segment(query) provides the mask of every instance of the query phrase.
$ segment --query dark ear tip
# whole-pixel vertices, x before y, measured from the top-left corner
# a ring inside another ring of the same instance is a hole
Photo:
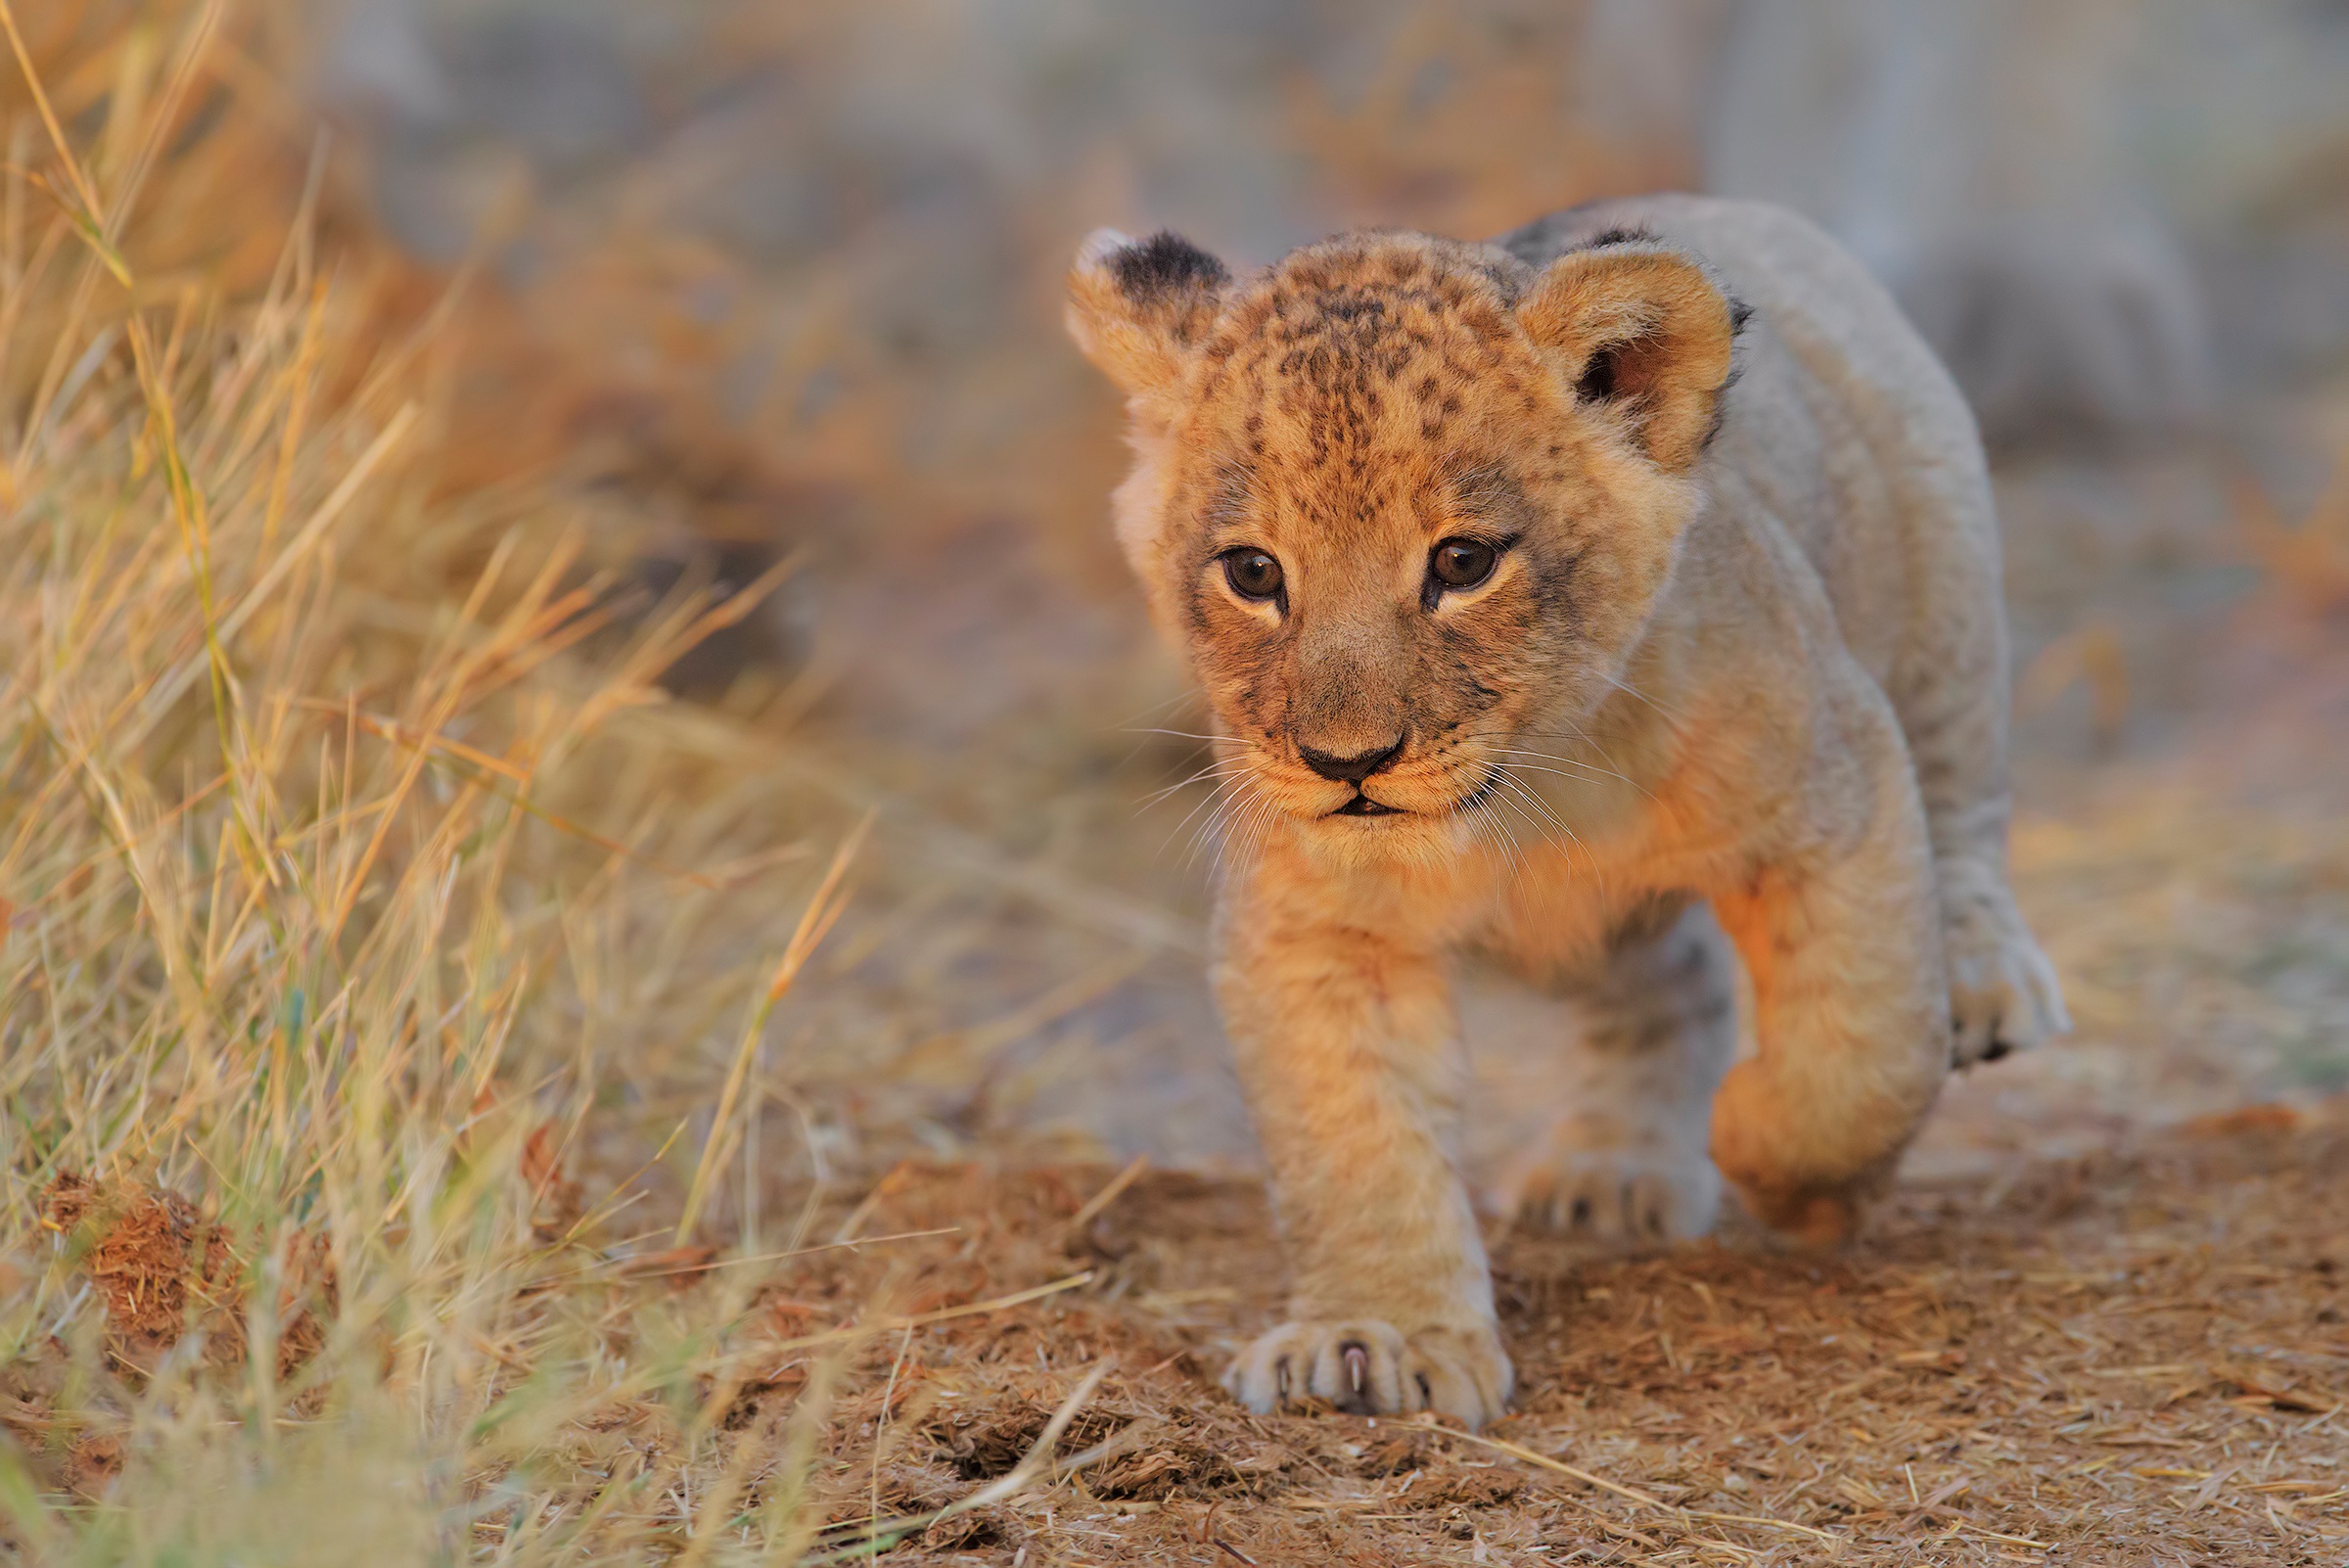
[[[1123,293],[1137,302],[1175,293],[1218,289],[1230,281],[1230,273],[1221,260],[1170,230],[1161,230],[1141,242],[1126,241],[1097,257],[1108,267]],[[1116,231],[1103,230],[1088,240],[1082,257],[1093,258],[1097,242]]]

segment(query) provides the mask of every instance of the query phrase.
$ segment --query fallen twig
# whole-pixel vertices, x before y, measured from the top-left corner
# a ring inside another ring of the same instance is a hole
[[[1501,1440],[1441,1427],[1434,1427],[1450,1437],[1485,1447],[1564,1475],[1645,1507],[1684,1520],[1704,1520],[1793,1532],[1827,1543],[1832,1549],[1839,1549],[1845,1538],[1818,1528],[1765,1516],[1750,1516],[1682,1507],[1634,1488],[1623,1486],[1530,1449]]]
[[[1079,1410],[1088,1401],[1114,1363],[1106,1360],[1095,1365],[1056,1409],[1036,1441],[1010,1472],[964,1498],[927,1514],[902,1517],[870,1526],[866,1533],[852,1543],[800,1556],[794,1568],[811,1568],[880,1551],[908,1535],[926,1530],[945,1519],[1008,1499],[1047,1473],[1055,1480],[1115,1453],[1120,1445],[1116,1437],[1056,1466],[1048,1462],[1051,1452]]]

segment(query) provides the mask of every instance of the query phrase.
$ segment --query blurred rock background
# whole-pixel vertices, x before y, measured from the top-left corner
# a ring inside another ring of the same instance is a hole
[[[800,564],[760,617],[676,673],[680,692],[821,751],[806,786],[884,808],[880,858],[793,1036],[794,1093],[847,1144],[884,1128],[943,1152],[1043,1134],[1182,1160],[1249,1157],[1198,970],[1205,873],[1187,839],[1192,794],[1141,805],[1193,764],[1200,717],[1156,654],[1110,540],[1104,500],[1122,466],[1115,402],[1060,334],[1060,271],[1093,226],[1175,227],[1244,268],[1339,226],[1385,222],[1475,237],[1589,197],[1671,185],[1788,201],[1834,229],[1883,275],[1951,362],[1997,446],[2024,678],[2024,796],[2041,909],[2077,916],[2050,939],[2088,1003],[2078,1043],[1956,1095],[1946,1154],[2349,1083],[2349,923],[2332,893],[2279,904],[2238,889],[2229,841],[2207,809],[2161,816],[2153,793],[2326,813],[2327,760],[2307,748],[2337,714],[2338,606],[2289,591],[2318,556],[2257,547],[2315,539],[2349,431],[2349,11],[2339,0],[319,0],[303,15],[339,189],[429,269],[475,272],[452,463],[554,484],[650,584],[746,580],[788,554]],[[1497,1086],[1539,1079],[1541,1023],[1498,986],[1471,999]],[[2171,921],[2282,922],[2207,953],[2145,943],[2102,915],[2159,888]],[[1539,1095],[1497,1093],[1496,1137],[1521,1124]],[[2234,1003],[2285,973],[2280,1013]]]

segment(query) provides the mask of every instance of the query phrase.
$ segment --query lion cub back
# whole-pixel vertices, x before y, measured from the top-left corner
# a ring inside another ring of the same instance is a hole
[[[1800,215],[1773,204],[1659,195],[1592,203],[1534,221],[1495,241],[1532,265],[1621,232],[1647,232],[1701,258],[1752,314],[1740,338],[1738,362],[1703,474],[1711,506],[1740,525],[1783,527],[1821,576],[1848,646],[1906,715],[1928,688],[1952,677],[1944,659],[1952,646],[1984,644],[1983,627],[1925,624],[1935,619],[1999,616],[1999,543],[1986,464],[1974,419],[1951,377],[1879,283],[1837,241]],[[2003,682],[2004,625],[1994,635],[2001,667],[1963,673]]]

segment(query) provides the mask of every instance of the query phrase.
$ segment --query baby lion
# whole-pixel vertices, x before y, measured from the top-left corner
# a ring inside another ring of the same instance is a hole
[[[1259,1412],[1293,1393],[1374,1413],[1434,1409],[1477,1424],[1500,1415],[1512,1388],[1476,1218],[1457,1166],[1464,1064],[1447,980],[1450,954],[1475,945],[1574,1003],[1584,1093],[1514,1181],[1518,1222],[1594,1238],[1692,1236],[1712,1225],[1723,1175],[1766,1222],[1806,1243],[1837,1240],[1888,1176],[1952,1067],[2030,1046],[2068,1027],[2053,975],[2017,910],[2005,876],[2007,653],[1993,505],[1976,429],[1952,383],[1875,282],[1819,230],[1770,206],[1660,196],[1573,208],[1481,246],[1394,231],[1338,236],[1244,280],[1176,236],[1093,235],[1071,273],[1068,322],[1082,348],[1127,394],[1135,466],[1115,496],[1116,528],[1159,623],[1206,691],[1233,802],[1219,898],[1215,985],[1259,1129],[1295,1280],[1288,1317],[1241,1356],[1228,1382]],[[1757,1053],[1736,1054],[1730,946],[1750,977]]]

